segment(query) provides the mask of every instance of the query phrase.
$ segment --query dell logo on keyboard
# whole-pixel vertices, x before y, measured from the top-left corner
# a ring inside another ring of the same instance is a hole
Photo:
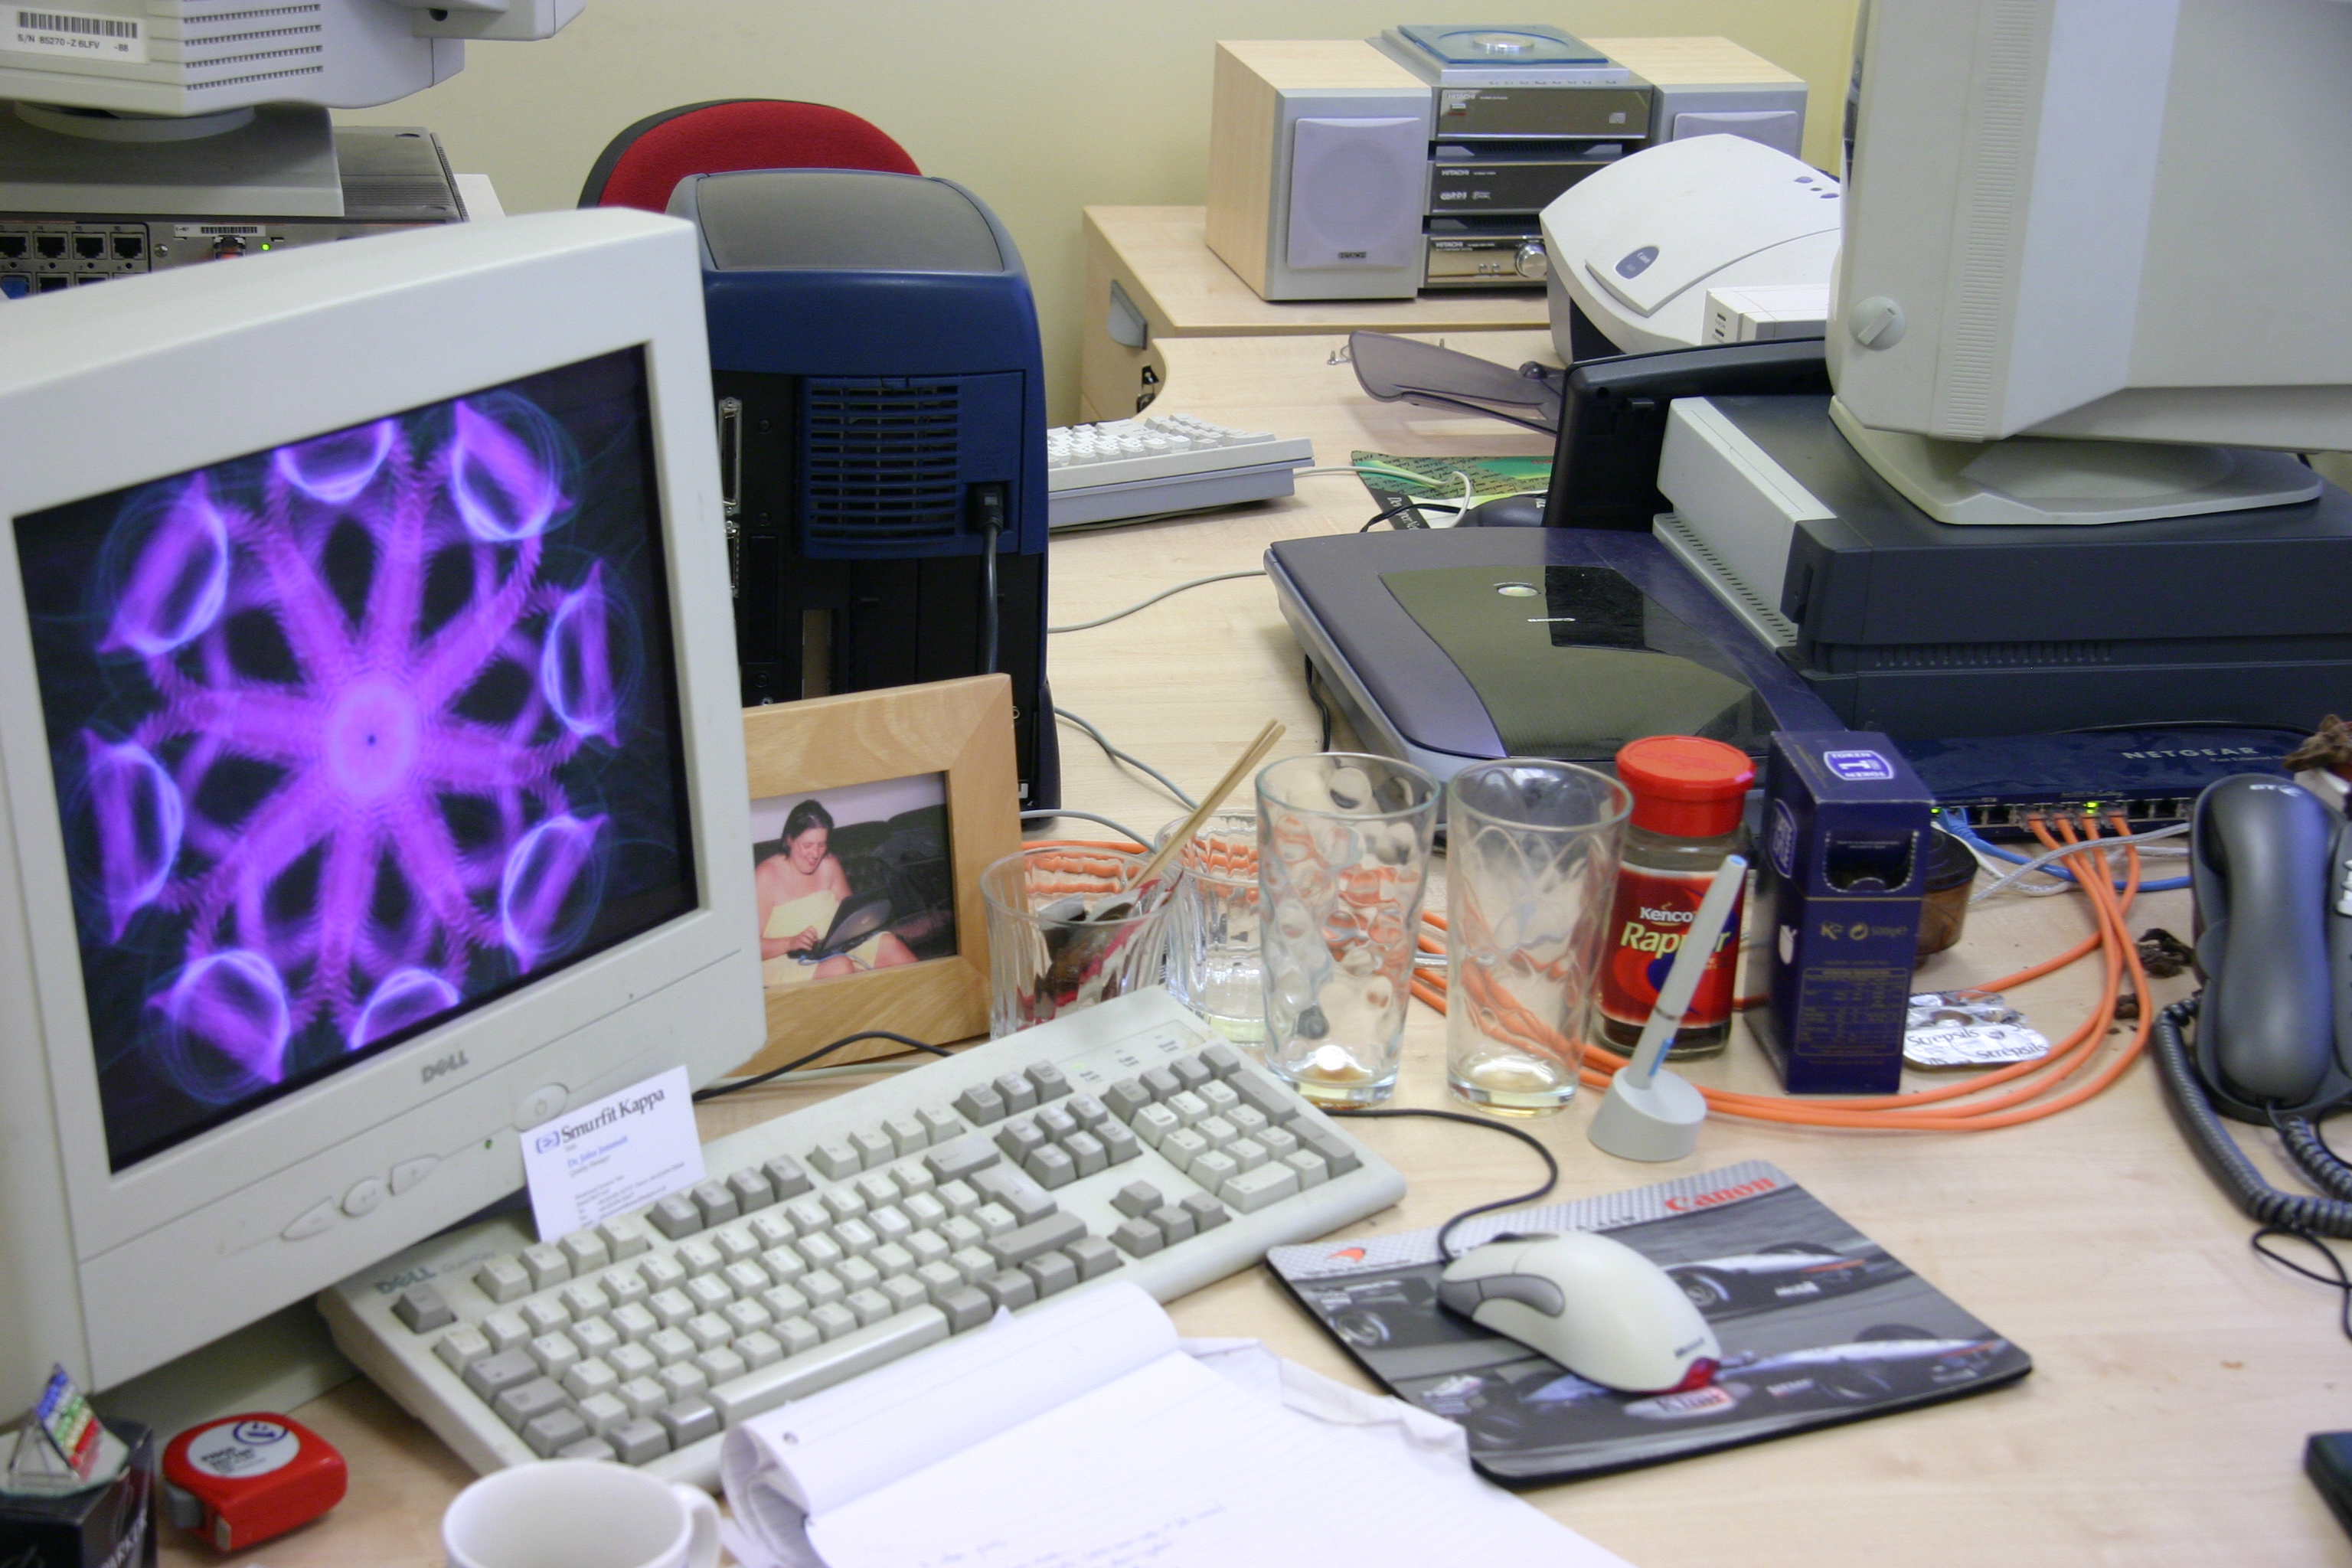
[[[421,1082],[429,1083],[440,1077],[467,1066],[467,1058],[464,1051],[460,1050],[423,1067],[421,1073]]]

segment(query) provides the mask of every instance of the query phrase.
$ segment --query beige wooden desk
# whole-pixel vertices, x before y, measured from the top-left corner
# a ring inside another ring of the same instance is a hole
[[[2245,1246],[2250,1228],[2193,1163],[2143,1065],[2088,1105],[2021,1128],[1969,1134],[1836,1133],[1714,1121],[1691,1163],[1636,1168],[1599,1154],[1584,1138],[1589,1100],[1535,1127],[1561,1161],[1563,1195],[1596,1194],[1752,1156],[1774,1161],[1873,1237],[2036,1356],[2037,1369],[2022,1384],[1936,1408],[1529,1494],[1532,1502],[1643,1568],[1937,1568],[2352,1563],[2352,1548],[2299,1473],[2305,1434],[2352,1426],[2352,1352],[2337,1332],[2333,1295],[2257,1263]],[[1262,581],[1242,580],[1198,589],[1099,630],[1057,637],[1052,661],[1056,697],[1181,781],[1204,788],[1270,714],[1290,724],[1285,752],[1312,750],[1317,737],[1294,647]],[[1496,424],[1368,403],[1330,355],[1338,336],[1171,342],[1168,407],[1249,426],[1313,434],[1327,464],[1358,445],[1419,453],[1529,451],[1541,444]],[[236,1561],[377,1568],[437,1565],[436,1518],[466,1473],[438,1443],[367,1384],[351,1384],[300,1411],[352,1460],[352,1496],[321,1523]],[[1055,622],[1087,619],[1185,577],[1252,566],[1271,540],[1353,527],[1370,513],[1360,485],[1337,479],[1303,480],[1301,497],[1210,518],[1065,538],[1055,543]],[[1402,1205],[1349,1229],[1357,1234],[1432,1226],[1461,1207],[1531,1185],[1531,1160],[1499,1138],[1443,1123],[1356,1123],[1412,1181]],[[1186,1333],[1260,1335],[1282,1353],[1351,1382],[1362,1379],[1261,1273],[1254,1270],[1172,1304]],[[1938,987],[1993,977],[2070,942],[2086,928],[2069,900],[2000,900],[1975,910],[1965,942],[1923,972]],[[1065,727],[1066,799],[1149,831],[1178,812]],[[1442,1105],[1442,1020],[1414,1007],[1399,1103]],[[2039,1022],[2063,1031],[2086,1010],[2093,978],[2081,967],[2020,989],[2015,999]],[[703,1110],[714,1136],[831,1090],[753,1091]],[[1769,1092],[1769,1071],[1747,1039],[1692,1076],[1720,1085]],[[2147,897],[2134,921],[2187,931],[2186,894]],[[1483,342],[1508,363],[1538,352],[1540,339],[1506,333]],[[189,1565],[220,1561],[174,1537],[165,1560]]]
[[[1204,207],[1097,207],[1084,209],[1087,262],[1082,331],[1079,419],[1087,421],[1132,416],[1139,397],[1158,392],[1169,372],[1161,343],[1174,338],[1346,332],[1359,329],[1418,331],[1542,329],[1549,318],[1541,287],[1431,292],[1410,300],[1269,303],[1262,299],[1204,243]],[[1113,283],[1144,317],[1150,336],[1139,349],[1115,341],[1108,328]]]

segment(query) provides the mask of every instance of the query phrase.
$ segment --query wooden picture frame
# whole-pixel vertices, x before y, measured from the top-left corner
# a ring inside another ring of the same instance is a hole
[[[885,1028],[938,1045],[987,1032],[990,975],[981,871],[1021,846],[1012,688],[1008,676],[995,674],[746,709],[743,717],[750,800],[758,800],[943,773],[953,892],[955,952],[945,956],[781,987],[764,986],[768,1042],[738,1073],[767,1070],[859,1029]],[[848,1062],[904,1049],[887,1040],[847,1046],[826,1061]]]

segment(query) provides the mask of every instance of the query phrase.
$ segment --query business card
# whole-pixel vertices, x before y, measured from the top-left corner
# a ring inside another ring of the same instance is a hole
[[[706,1170],[686,1071],[681,1066],[526,1131],[521,1137],[528,1184],[538,1234],[546,1242],[688,1188],[703,1179]]]

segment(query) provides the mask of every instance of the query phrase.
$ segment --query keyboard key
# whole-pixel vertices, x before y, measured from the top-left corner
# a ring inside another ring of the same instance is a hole
[[[1211,1109],[1213,1114],[1228,1117],[1233,1110],[1244,1109],[1243,1103],[1230,1085],[1213,1079],[1198,1086],[1194,1090]]]
[[[787,1155],[781,1155],[764,1162],[761,1169],[768,1178],[779,1202],[800,1196],[813,1189],[814,1183],[799,1162]]]
[[[657,1202],[649,1212],[649,1217],[656,1228],[671,1240],[677,1240],[692,1235],[703,1228],[701,1211],[686,1194],[671,1194]]]
[[[487,1339],[476,1327],[459,1324],[444,1334],[435,1346],[436,1356],[454,1373],[462,1376],[475,1363],[490,1355],[493,1352]]]
[[[1014,1311],[1034,1303],[1037,1299],[1035,1281],[1024,1272],[1009,1270],[991,1276],[980,1285],[998,1308]]]
[[[838,1300],[814,1308],[807,1318],[825,1338],[828,1342],[845,1336],[861,1326],[854,1311]]]
[[[746,1167],[731,1172],[725,1179],[725,1184],[735,1200],[739,1215],[749,1215],[771,1205],[777,1196],[770,1181],[762,1171]]]
[[[918,1193],[905,1199],[899,1206],[918,1231],[934,1228],[947,1218],[950,1212],[944,1203],[933,1193]]]
[[[509,1428],[519,1432],[530,1421],[551,1410],[568,1408],[566,1398],[559,1385],[543,1375],[502,1390],[491,1403],[493,1411]]]
[[[1169,1246],[1192,1238],[1199,1229],[1195,1216],[1188,1210],[1177,1205],[1166,1205],[1153,1210],[1146,1217],[1160,1230]]]
[[[651,1352],[663,1370],[689,1359],[699,1348],[682,1329],[666,1326],[644,1342],[644,1348]]]
[[[996,1237],[987,1244],[987,1249],[1003,1268],[1014,1268],[1051,1249],[1057,1248],[1087,1234],[1084,1222],[1076,1215],[1057,1214]]]
[[[771,1277],[763,1267],[749,1260],[728,1264],[718,1278],[728,1289],[732,1298],[739,1299],[754,1298],[772,1284]],[[726,1304],[722,1303],[716,1310],[723,1311]]]
[[[613,1392],[591,1395],[582,1400],[577,1408],[592,1434],[602,1437],[631,1418],[627,1406]]]
[[[704,1374],[713,1387],[743,1375],[748,1369],[744,1359],[730,1348],[720,1346],[706,1350],[696,1356],[692,1364]]]
[[[893,1313],[923,1304],[930,1300],[930,1291],[928,1286],[909,1272],[886,1276],[876,1290],[889,1302]]]
[[[709,1237],[698,1237],[678,1245],[672,1256],[685,1270],[689,1279],[715,1273],[728,1261]]]
[[[751,1220],[748,1229],[757,1249],[762,1251],[787,1245],[794,1239],[799,1231],[782,1213],[763,1213]]]
[[[663,1326],[648,1307],[642,1303],[631,1303],[614,1309],[605,1320],[625,1342],[639,1342]]]
[[[411,1331],[422,1333],[444,1328],[455,1322],[457,1317],[436,1289],[429,1283],[420,1283],[407,1287],[394,1302],[394,1313]]]
[[[943,1258],[953,1249],[937,1230],[922,1229],[912,1232],[901,1244],[917,1266]]]
[[[890,1138],[896,1155],[904,1155],[920,1152],[929,1142],[929,1130],[919,1119],[911,1115],[903,1114],[884,1119],[880,1130]]]
[[[1022,1265],[1022,1270],[1036,1282],[1040,1299],[1050,1297],[1074,1286],[1078,1280],[1076,1266],[1064,1252],[1053,1251],[1030,1259]]]
[[[1001,1156],[999,1148],[983,1135],[974,1134],[960,1138],[928,1151],[922,1163],[943,1187],[998,1163]]]
[[[605,1240],[611,1257],[615,1263],[641,1255],[650,1248],[651,1241],[643,1224],[634,1217],[617,1216],[602,1223],[597,1228]]]
[[[736,1225],[713,1232],[709,1240],[725,1264],[730,1264],[752,1258],[766,1247],[776,1245],[774,1241],[763,1241],[754,1235],[748,1225]]]
[[[705,1312],[689,1321],[681,1330],[693,1342],[698,1352],[719,1348],[731,1342],[734,1332],[727,1321],[714,1312]]]
[[[853,1186],[845,1184],[827,1189],[820,1197],[820,1201],[835,1223],[865,1214],[867,1206],[864,1198]]]
[[[1089,1176],[1108,1167],[1109,1162],[1107,1149],[1102,1142],[1090,1132],[1080,1131],[1072,1134],[1063,1145],[1063,1149],[1075,1163],[1076,1174],[1079,1178]]]
[[[656,1254],[646,1258],[639,1267],[639,1274],[653,1294],[666,1289],[673,1289],[682,1285],[688,1272],[675,1258],[666,1254]]]
[[[991,1085],[1006,1107],[1008,1115],[1034,1110],[1039,1101],[1035,1086],[1023,1074],[1008,1072],[994,1079]]]
[[[802,1398],[945,1339],[950,1331],[949,1319],[938,1307],[923,1306],[891,1316],[867,1327],[847,1331],[821,1347],[748,1373],[743,1378],[714,1388],[707,1398],[730,1427],[793,1399]]]
[[[575,1321],[599,1317],[610,1310],[612,1305],[605,1293],[595,1281],[584,1279],[576,1279],[563,1287],[559,1295],[559,1300],[570,1318]]]
[[[667,1402],[664,1388],[650,1375],[625,1381],[615,1391],[615,1396],[625,1405],[633,1419],[650,1416]]]
[[[582,1352],[583,1357],[601,1358],[624,1342],[606,1319],[593,1318],[574,1323],[568,1332]]]
[[[1222,1117],[1211,1113],[1193,1125],[1192,1130],[1208,1142],[1212,1148],[1222,1150],[1241,1137],[1239,1130]]]
[[[1212,1114],[1206,1101],[1189,1090],[1183,1090],[1163,1102],[1184,1127],[1196,1128]]]
[[[1257,1074],[1244,1071],[1232,1078],[1229,1082],[1242,1102],[1253,1107],[1265,1116],[1272,1124],[1286,1125],[1300,1114],[1300,1107],[1295,1098]]]
[[[609,1270],[600,1278],[599,1284],[613,1308],[633,1303],[640,1303],[651,1293],[639,1270],[623,1268]]]
[[[530,1276],[519,1258],[502,1255],[484,1264],[474,1275],[474,1283],[494,1302],[501,1304],[519,1300],[532,1289]]]
[[[803,1237],[797,1244],[797,1249],[812,1269],[824,1269],[841,1261],[848,1254],[841,1243],[829,1234],[817,1234]]]
[[[877,1237],[879,1244],[887,1245],[902,1239],[915,1229],[914,1222],[898,1207],[893,1204],[869,1212],[865,1221]]]
[[[1162,1146],[1166,1139],[1182,1129],[1183,1124],[1172,1110],[1163,1105],[1154,1103],[1146,1105],[1132,1120],[1133,1134],[1154,1148]]]
[[[972,1246],[961,1248],[950,1255],[948,1261],[963,1278],[967,1284],[979,1284],[997,1271],[999,1267],[994,1258],[983,1247]]]
[[[869,1253],[866,1259],[885,1276],[908,1272],[915,1267],[916,1260],[909,1250],[898,1242],[884,1241]]]
[[[1301,1116],[1290,1128],[1298,1138],[1302,1146],[1322,1157],[1332,1178],[1345,1175],[1360,1168],[1361,1162],[1345,1139],[1327,1125]]]
[[[1108,1110],[1116,1117],[1130,1121],[1154,1101],[1153,1098],[1137,1079],[1127,1079],[1114,1084],[1105,1091],[1102,1099]]]
[[[811,1153],[808,1163],[828,1180],[840,1180],[856,1173],[863,1168],[863,1158],[853,1145],[843,1140],[829,1140],[818,1145]]]
[[[1077,1093],[1064,1102],[1066,1109],[1082,1129],[1094,1132],[1104,1124],[1116,1120],[1101,1100],[1090,1094]]]
[[[875,1262],[864,1257],[846,1258],[831,1271],[848,1291],[853,1292],[869,1288],[877,1283],[882,1276]]]
[[[1234,1208],[1244,1214],[1253,1213],[1280,1200],[1296,1194],[1298,1189],[1297,1173],[1285,1164],[1262,1164],[1234,1175],[1217,1189],[1220,1196]]]
[[[866,1287],[852,1290],[841,1304],[856,1316],[859,1327],[869,1326],[893,1314],[894,1309],[889,1299],[877,1289]]]
[[[707,1179],[692,1186],[689,1195],[701,1214],[704,1227],[713,1226],[739,1217],[740,1212],[736,1197],[723,1182]]]
[[[1019,1222],[1026,1225],[1055,1212],[1058,1205],[1034,1179],[1008,1166],[999,1165],[975,1173],[971,1179],[972,1185],[987,1199],[1010,1209]]]
[[[1119,1213],[1131,1218],[1140,1217],[1165,1201],[1159,1190],[1148,1183],[1138,1181],[1128,1184],[1113,1195],[1111,1203]]]
[[[559,1381],[564,1373],[583,1359],[579,1350],[569,1336],[559,1332],[543,1335],[531,1342],[529,1352],[544,1375]]]
[[[584,1401],[599,1394],[610,1394],[622,1380],[610,1365],[600,1359],[587,1359],[576,1363],[562,1375],[561,1384],[567,1394],[576,1400]]]
[[[563,1282],[571,1278],[570,1263],[561,1247],[551,1244],[541,1243],[525,1248],[520,1257],[530,1277],[533,1290],[548,1289]]]
[[[947,1317],[951,1332],[959,1333],[985,1325],[993,1317],[994,1302],[984,1291],[967,1286],[938,1302],[939,1309]]]
[[[761,1254],[759,1262],[776,1284],[789,1284],[809,1271],[810,1266],[802,1252],[792,1247],[775,1247]]]
[[[623,1463],[636,1466],[646,1464],[668,1452],[670,1447],[667,1432],[656,1421],[639,1415],[611,1430],[604,1438]]]
[[[1241,1172],[1248,1173],[1268,1163],[1269,1157],[1265,1147],[1255,1140],[1244,1137],[1238,1137],[1224,1146],[1223,1152],[1233,1160]]]
[[[880,1237],[863,1218],[849,1218],[842,1221],[835,1226],[831,1234],[847,1254],[854,1257],[867,1253],[879,1244]]]
[[[559,1244],[568,1261],[571,1274],[576,1279],[606,1267],[614,1259],[604,1238],[593,1230],[584,1229],[565,1235]]]
[[[747,1370],[755,1370],[781,1360],[784,1353],[781,1342],[764,1329],[740,1336],[731,1348],[742,1360]]]
[[[1070,1085],[1059,1067],[1050,1062],[1041,1061],[1031,1064],[1024,1071],[1041,1104],[1054,1100],[1070,1093]]]
[[[1141,1152],[1141,1146],[1136,1134],[1124,1125],[1112,1121],[1097,1129],[1095,1135],[1104,1146],[1108,1163],[1114,1166],[1136,1158]]]
[[[570,1314],[557,1299],[547,1297],[526,1299],[517,1310],[533,1337],[560,1331],[570,1324]]]
[[[625,1342],[617,1346],[604,1358],[625,1384],[635,1378],[649,1378],[659,1370],[660,1363],[658,1357],[642,1343]]]
[[[1169,1069],[1188,1090],[1198,1090],[1213,1077],[1207,1066],[1195,1056],[1187,1056],[1170,1064]]]
[[[1079,1173],[1073,1157],[1059,1147],[1048,1145],[1033,1151],[1024,1163],[1024,1170],[1045,1189],[1053,1189],[1066,1185],[1076,1179]]]
[[[1259,1142],[1265,1148],[1271,1160],[1279,1160],[1298,1147],[1297,1136],[1286,1129],[1274,1125],[1252,1107],[1242,1106],[1227,1116],[1245,1135]]]
[[[1199,1055],[1199,1059],[1220,1079],[1229,1079],[1242,1069],[1243,1058],[1231,1046],[1220,1042],[1205,1047]]]
[[[1060,1142],[1081,1130],[1076,1117],[1062,1106],[1048,1104],[1039,1109],[1034,1120],[1037,1129],[1052,1142]]]
[[[536,1363],[523,1348],[497,1352],[475,1361],[465,1372],[464,1381],[478,1398],[489,1403],[506,1390],[518,1386],[542,1376]]]
[[[1149,1069],[1139,1076],[1140,1086],[1154,1100],[1164,1101],[1183,1091],[1183,1084],[1171,1071],[1164,1067]]]
[[[1300,1149],[1285,1155],[1279,1162],[1297,1173],[1300,1191],[1321,1184],[1328,1178],[1328,1167],[1321,1156],[1309,1151]]]
[[[790,1220],[796,1236],[803,1237],[823,1232],[833,1223],[835,1216],[813,1194],[793,1200],[783,1207],[783,1215]]]
[[[824,1342],[823,1333],[804,1316],[779,1321],[772,1332],[786,1357],[796,1356],[821,1346]]]
[[[962,1117],[978,1125],[986,1126],[1002,1120],[1009,1111],[1003,1096],[989,1085],[973,1085],[958,1095],[953,1101],[954,1108]]]
[[[671,1404],[699,1395],[709,1387],[709,1378],[688,1360],[665,1366],[654,1380],[666,1391],[667,1402]]]
[[[1183,1197],[1181,1205],[1193,1215],[1197,1232],[1203,1232],[1226,1223],[1230,1216],[1223,1205],[1214,1198],[1204,1193],[1195,1193]]]
[[[558,1449],[553,1458],[567,1459],[579,1459],[610,1463],[618,1461],[618,1455],[609,1443],[599,1437],[590,1436]]]
[[[553,1457],[561,1449],[591,1437],[585,1420],[571,1408],[558,1408],[530,1420],[520,1430],[520,1435],[532,1451],[543,1458]]]
[[[924,1124],[927,1133],[927,1144],[935,1146],[959,1136],[964,1131],[964,1122],[951,1111],[938,1107],[928,1107],[916,1111],[916,1117]]]
[[[868,1211],[883,1206],[896,1205],[900,1195],[898,1183],[890,1173],[881,1171],[870,1171],[856,1179],[853,1184],[864,1201]]]
[[[847,1288],[831,1270],[816,1270],[796,1282],[796,1287],[814,1307],[837,1303],[846,1293]]]
[[[481,1321],[480,1328],[495,1352],[502,1352],[525,1346],[536,1333],[518,1312],[503,1310],[490,1313]]]
[[[647,1300],[646,1307],[662,1330],[673,1329],[694,1316],[699,1310],[689,1297],[680,1290],[667,1289],[656,1293]]]
[[[937,1180],[928,1169],[918,1163],[909,1163],[893,1168],[892,1174],[902,1195],[908,1197],[927,1193],[938,1184]]]
[[[1213,1191],[1218,1190],[1229,1180],[1239,1173],[1240,1167],[1234,1159],[1221,1150],[1213,1149],[1197,1157],[1186,1166],[1187,1173],[1202,1186]]]
[[[1046,1131],[1033,1120],[1026,1118],[1003,1124],[995,1135],[994,1142],[1006,1157],[1017,1161],[1024,1160],[1036,1150],[1045,1147],[1051,1141]]]
[[[961,1215],[952,1216],[938,1227],[940,1237],[949,1243],[950,1249],[978,1246],[985,1240],[985,1232],[974,1218]]]
[[[673,1450],[707,1437],[715,1436],[720,1430],[721,1418],[714,1407],[705,1399],[695,1397],[684,1399],[662,1410],[657,1418],[668,1436]]]
[[[968,1182],[958,1180],[943,1181],[934,1194],[954,1215],[967,1215],[978,1208],[982,1202],[977,1192]]]
[[[1118,1247],[1133,1257],[1147,1257],[1162,1249],[1165,1242],[1158,1226],[1142,1218],[1129,1218],[1118,1226],[1111,1234],[1111,1239]]]
[[[1181,1169],[1189,1171],[1193,1162],[1212,1151],[1207,1140],[1192,1128],[1182,1128],[1168,1134],[1158,1146],[1161,1155]]]
[[[982,1205],[971,1217],[985,1237],[1001,1236],[1017,1227],[1020,1223],[1011,1210],[999,1204],[992,1202]]]
[[[849,1135],[848,1142],[859,1152],[862,1168],[870,1169],[894,1159],[900,1152],[887,1132],[878,1128],[860,1129]]]
[[[964,1274],[952,1264],[943,1259],[919,1265],[911,1277],[923,1288],[931,1301],[940,1305],[950,1296],[965,1288],[967,1282]]]

